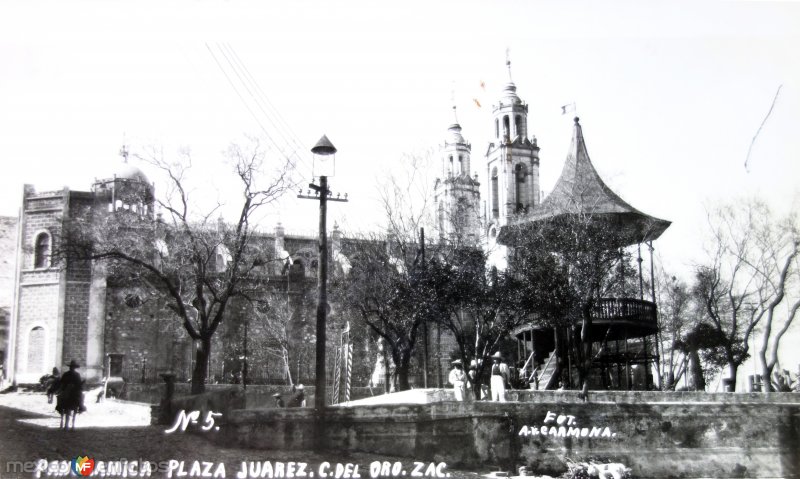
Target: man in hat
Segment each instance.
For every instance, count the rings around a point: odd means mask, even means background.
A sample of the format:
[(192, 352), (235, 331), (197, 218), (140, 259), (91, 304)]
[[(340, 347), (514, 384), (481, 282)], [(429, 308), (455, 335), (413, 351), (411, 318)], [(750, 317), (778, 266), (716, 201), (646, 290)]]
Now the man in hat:
[(281, 397), (281, 393), (276, 393), (272, 395), (275, 399), (275, 406), (278, 408), (284, 408), (285, 406), (284, 402)]
[(491, 377), (490, 381), (492, 400), (493, 401), (505, 402), (505, 392), (510, 376), (508, 366), (502, 361), (502, 357), (499, 351), (491, 357), (493, 361), (491, 369)]
[(83, 402), (83, 392), (82, 394), (83, 381), (76, 369), (81, 366), (73, 358), (68, 365), (69, 370), (63, 373), (59, 382), (59, 389), (56, 410), (62, 414), (69, 410), (74, 410), (83, 413), (86, 409)]
[(461, 360), (452, 360), (453, 369), (450, 371), (448, 381), (454, 388), (455, 397), (457, 401), (463, 401), (464, 399), (466, 388), (466, 375), (463, 369)]

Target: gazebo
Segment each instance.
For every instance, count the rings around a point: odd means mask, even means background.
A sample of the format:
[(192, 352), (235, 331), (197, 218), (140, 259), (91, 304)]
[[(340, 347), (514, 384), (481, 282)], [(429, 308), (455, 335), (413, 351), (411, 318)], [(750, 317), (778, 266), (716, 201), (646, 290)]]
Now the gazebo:
[[(558, 224), (578, 215), (615, 232), (613, 239), (602, 245), (612, 251), (636, 247), (638, 267), (638, 291), (622, 288), (622, 293), (616, 297), (603, 297), (596, 301), (591, 312), (591, 326), (589, 332), (594, 358), (590, 375), (590, 386), (595, 389), (649, 389), (653, 383), (650, 367), (657, 360), (658, 352), (654, 337), (658, 332), (655, 300), (653, 262), (653, 241), (660, 237), (671, 223), (648, 215), (631, 206), (605, 184), (592, 164), (587, 151), (579, 119), (575, 117), (572, 142), (561, 174), (551, 194), (539, 205), (526, 214), (518, 216), (501, 230), (498, 241), (513, 248), (521, 238), (546, 222)], [(560, 379), (574, 385), (573, 350), (577, 340), (574, 327), (557, 328), (544, 326), (533, 321), (514, 332), (518, 345), (518, 367), (531, 384), (540, 389), (555, 389)], [(645, 292), (645, 279), (642, 266), (642, 244), (650, 250), (650, 291)], [(620, 280), (625, 285), (625, 273), (623, 268)]]

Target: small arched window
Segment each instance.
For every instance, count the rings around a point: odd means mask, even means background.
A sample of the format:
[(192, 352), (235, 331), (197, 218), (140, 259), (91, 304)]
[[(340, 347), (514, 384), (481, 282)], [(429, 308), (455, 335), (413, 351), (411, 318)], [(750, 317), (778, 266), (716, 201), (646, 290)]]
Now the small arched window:
[(42, 232), (36, 238), (34, 248), (34, 268), (46, 268), (50, 266), (51, 245), (50, 234)]
[(515, 136), (521, 137), (525, 135), (524, 134), (522, 126), (522, 119), (521, 115), (516, 115), (515, 118)]
[(496, 138), (500, 139), (499, 138), (499, 120), (497, 119), (495, 119), (495, 132)]
[(503, 118), (503, 135), (505, 139), (509, 139), (510, 137), (510, 125), (509, 118), (506, 114)]

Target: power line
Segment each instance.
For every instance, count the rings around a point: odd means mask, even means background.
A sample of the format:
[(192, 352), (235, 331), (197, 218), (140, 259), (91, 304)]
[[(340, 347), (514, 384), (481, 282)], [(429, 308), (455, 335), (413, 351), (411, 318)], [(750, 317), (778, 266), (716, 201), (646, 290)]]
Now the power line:
[[(222, 55), (225, 59), (233, 72), (236, 76), (243, 87), (250, 96), (254, 100), (256, 107), (260, 110), (275, 129), (283, 138), (283, 143), (288, 143), (284, 135), (280, 131), (264, 109), (259, 103), (258, 100), (253, 93), (250, 87), (240, 73), (226, 52), (218, 45), (217, 47)], [(270, 136), (270, 138), (274, 145), (279, 149), (282, 154), (286, 154), (283, 147), (281, 146)]]
[[(283, 155), (288, 159), (297, 158), (302, 163), (304, 168), (308, 169), (307, 161), (297, 154), (297, 148), (293, 148), (284, 136), (282, 143), (289, 148), (283, 148), (264, 125), (256, 111), (251, 107), (251, 103), (254, 103), (267, 119), (275, 126), (264, 109), (258, 102), (255, 96), (227, 54), (217, 45), (219, 52), (223, 57), (241, 84), (239, 87), (219, 59), (210, 46), (206, 44), (208, 50), (217, 66), (223, 74), (230, 85), (254, 120), (261, 129), (269, 142)], [(243, 93), (241, 87), (256, 101), (250, 103)], [(283, 137), (283, 134), (276, 128), (276, 129)], [(287, 149), (291, 151), (287, 155)]]
[(278, 121), (282, 125), (276, 125), (276, 127), (283, 127), (289, 135), (289, 138), (301, 152), (303, 148), (299, 143), (298, 137), (269, 99), (254, 78), (247, 67), (229, 44), (225, 44), (234, 58), (243, 70), (246, 76), (252, 84), (254, 88), (261, 98), (268, 106), (275, 116)]
[[(311, 170), (307, 156), (302, 154), (306, 150), (298, 141), (297, 137), (275, 107), (269, 100), (260, 86), (236, 52), (228, 43), (222, 46), (216, 45), (221, 53), (262, 114), (269, 122), (280, 137), (281, 142), (291, 151), (290, 156), (296, 157), (306, 170)], [(271, 141), (283, 152), (283, 148), (277, 145), (274, 139), (270, 136)]]
[(255, 114), (239, 91), (236, 86), (233, 82), (228, 74), (218, 60), (211, 49), (208, 44), (205, 45), (218, 67), (225, 77), (228, 82), (242, 102), (255, 121), (267, 136), (269, 139), (269, 133)]

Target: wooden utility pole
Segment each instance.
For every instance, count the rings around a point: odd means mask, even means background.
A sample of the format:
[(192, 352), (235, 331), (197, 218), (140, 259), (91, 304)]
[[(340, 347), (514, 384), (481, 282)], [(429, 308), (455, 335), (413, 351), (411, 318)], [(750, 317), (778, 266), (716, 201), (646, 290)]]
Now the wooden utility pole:
[[(326, 223), (327, 207), (327, 201), (334, 201), (347, 202), (347, 195), (343, 198), (338, 197), (334, 198), (328, 187), (327, 176), (321, 175), (319, 185), (309, 184), (309, 195), (298, 194), (298, 198), (319, 200), (320, 206), (319, 214), (318, 267), (318, 282), (317, 286), (318, 298), (316, 324), (315, 393), (315, 400), (314, 404), (317, 422), (316, 438), (317, 438), (316, 448), (321, 449), (324, 445), (324, 411), (326, 403), (326, 320), (328, 304), (327, 299), (327, 278), (328, 256)], [(336, 153), (336, 149), (324, 134), (311, 151), (316, 155), (332, 155)], [(310, 190), (314, 191), (315, 195), (310, 195)]]
[[(423, 333), (424, 339), (423, 346), (423, 371), (424, 375), (423, 380), (423, 387), (427, 389), (428, 387), (428, 358), (429, 354), (428, 347), (428, 317), (423, 318)], [(421, 259), (421, 265), (424, 272), (426, 267), (425, 260), (425, 237), (424, 228), (420, 228)]]

